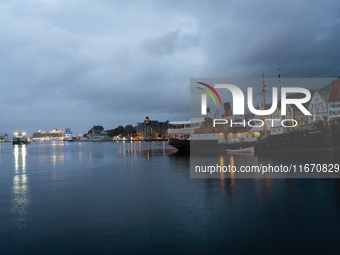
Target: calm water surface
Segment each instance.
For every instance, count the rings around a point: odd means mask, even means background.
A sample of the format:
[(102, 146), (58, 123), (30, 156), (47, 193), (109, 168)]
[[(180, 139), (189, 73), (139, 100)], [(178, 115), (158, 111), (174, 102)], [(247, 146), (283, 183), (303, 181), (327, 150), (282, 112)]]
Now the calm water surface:
[[(0, 144), (0, 254), (204, 254), (340, 254), (339, 234), (340, 230), (340, 179), (190, 179), (189, 166), (191, 157), (176, 153), (166, 142), (150, 143), (75, 143), (32, 143), (26, 146), (14, 146), (9, 143)], [(224, 157), (225, 162), (231, 159)]]

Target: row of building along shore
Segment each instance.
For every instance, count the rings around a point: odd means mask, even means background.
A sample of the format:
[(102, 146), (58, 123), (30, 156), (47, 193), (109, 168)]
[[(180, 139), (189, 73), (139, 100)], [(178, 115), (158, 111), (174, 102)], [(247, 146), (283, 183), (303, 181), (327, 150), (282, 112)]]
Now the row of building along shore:
[[(168, 125), (169, 121), (161, 122), (157, 120), (150, 120), (147, 116), (144, 121), (139, 123), (135, 126), (133, 131), (126, 135), (122, 133), (114, 136), (109, 136), (109, 132), (105, 131), (104, 127), (100, 125), (96, 125), (91, 128), (87, 134), (82, 134), (74, 136), (71, 131), (69, 127), (64, 130), (59, 130), (55, 128), (51, 131), (44, 131), (40, 130), (33, 133), (33, 135), (29, 137), (30, 141), (42, 142), (53, 141), (66, 141), (70, 139), (75, 140), (84, 140), (92, 137), (99, 136), (103, 138), (107, 137), (107, 140), (118, 140), (116, 141), (125, 140), (164, 140), (168, 139)], [(8, 142), (9, 140), (8, 134), (0, 134), (0, 142)]]

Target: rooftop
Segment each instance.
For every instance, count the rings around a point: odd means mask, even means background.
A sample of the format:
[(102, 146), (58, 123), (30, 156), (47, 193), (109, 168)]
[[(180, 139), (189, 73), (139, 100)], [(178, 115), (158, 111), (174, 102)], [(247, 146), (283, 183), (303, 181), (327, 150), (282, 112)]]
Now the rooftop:
[(340, 79), (338, 79), (331, 82), (330, 94), (329, 92), (328, 102), (340, 101)]

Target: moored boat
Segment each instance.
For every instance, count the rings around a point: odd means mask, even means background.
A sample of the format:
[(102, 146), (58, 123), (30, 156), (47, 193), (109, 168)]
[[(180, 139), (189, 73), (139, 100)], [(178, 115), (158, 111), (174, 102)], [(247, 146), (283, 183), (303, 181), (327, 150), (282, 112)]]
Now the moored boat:
[[(235, 124), (231, 128), (227, 125), (216, 123), (214, 125), (214, 121), (210, 116), (210, 109), (207, 107), (207, 115), (203, 118), (193, 118), (187, 121), (171, 121), (169, 124), (168, 135), (169, 133), (169, 145), (170, 145), (182, 151), (194, 151), (215, 152), (213, 151), (226, 152), (226, 148), (235, 149), (240, 149), (235, 147), (238, 142), (241, 147), (251, 147), (253, 142), (258, 139), (248, 132), (251, 127), (245, 127), (240, 124)], [(236, 123), (240, 122), (239, 117), (231, 115), (230, 103), (224, 103), (225, 112), (221, 120), (232, 121)], [(217, 111), (215, 116), (218, 116)]]
[(222, 144), (225, 148), (228, 153), (234, 153), (238, 152), (243, 153), (253, 152), (254, 150), (254, 146), (257, 142), (260, 134), (259, 130), (260, 128), (255, 129), (255, 131), (252, 131), (252, 129), (248, 130), (244, 128), (239, 128), (237, 129), (230, 129), (234, 131), (233, 132), (228, 134), (228, 138), (227, 143)]
[(255, 144), (255, 153), (280, 152), (286, 152), (309, 151), (331, 151), (339, 148), (340, 144), (340, 128), (336, 125), (331, 126), (307, 128), (298, 128), (294, 131), (287, 133), (280, 134), (276, 135), (270, 135), (262, 140)]
[(109, 137), (107, 132), (101, 132), (100, 134), (90, 135), (84, 138), (83, 141), (88, 142), (100, 142), (109, 141)]
[(71, 132), (70, 128), (65, 128), (64, 136), (63, 141), (69, 142), (73, 142), (72, 132)]
[(6, 134), (0, 134), (0, 143), (5, 142), (9, 141), (6, 139), (8, 139), (8, 135)]
[(223, 126), (219, 126), (213, 127), (212, 119), (208, 118), (205, 119), (201, 118), (194, 118), (187, 121), (173, 121), (169, 123), (169, 131), (168, 129), (169, 137), (168, 142), (172, 147), (176, 148), (181, 151), (221, 151), (225, 152), (224, 147), (220, 145), (224, 141), (225, 127)]
[(236, 149), (226, 149), (227, 153), (234, 154), (236, 154), (241, 153), (241, 154), (245, 153), (249, 153), (253, 154), (254, 152), (254, 146), (249, 146), (251, 147), (245, 147), (241, 148), (243, 147)]
[(12, 144), (15, 145), (28, 144), (30, 143), (29, 139), (25, 136), (25, 133), (20, 131), (20, 132), (15, 133), (15, 135), (12, 140)]

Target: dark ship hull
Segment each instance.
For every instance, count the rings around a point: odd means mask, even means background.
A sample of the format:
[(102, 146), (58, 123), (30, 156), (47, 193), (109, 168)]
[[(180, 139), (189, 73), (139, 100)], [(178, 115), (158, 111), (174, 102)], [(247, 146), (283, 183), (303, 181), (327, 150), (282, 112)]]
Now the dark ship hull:
[(175, 148), (182, 151), (190, 151), (190, 140), (186, 140), (172, 139), (170, 137), (168, 141), (169, 145), (170, 145)]
[(12, 144), (14, 145), (29, 144), (30, 142), (25, 139), (15, 138), (17, 139), (13, 139)]
[(255, 153), (280, 152), (312, 151), (318, 151), (322, 150), (327, 151), (331, 151), (339, 147), (340, 143), (340, 130), (338, 126), (331, 126), (317, 129), (313, 129), (300, 131), (296, 131), (284, 134), (274, 135), (268, 136), (266, 139), (262, 140), (255, 144)]

